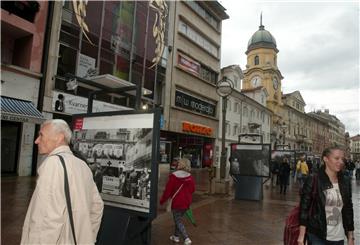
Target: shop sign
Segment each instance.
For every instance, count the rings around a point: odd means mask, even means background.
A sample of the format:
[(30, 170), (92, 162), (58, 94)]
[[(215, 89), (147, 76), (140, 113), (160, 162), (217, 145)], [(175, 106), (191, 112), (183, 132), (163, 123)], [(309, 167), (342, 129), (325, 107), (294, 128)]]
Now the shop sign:
[[(59, 112), (71, 114), (87, 113), (88, 99), (83, 97), (73, 95), (56, 91), (53, 91), (53, 98), (52, 107), (55, 112)], [(130, 108), (118, 105), (108, 103), (95, 100), (93, 100), (93, 112), (103, 112), (112, 111), (133, 110)]]
[(215, 117), (215, 110), (216, 106), (215, 105), (199, 99), (184, 93), (178, 90), (176, 90), (175, 101), (175, 105), (182, 108), (186, 109), (203, 114), (204, 115)]
[(201, 74), (200, 73), (200, 67), (201, 67), (199, 63), (186, 56), (182, 54), (179, 54), (178, 57), (178, 65), (182, 68), (197, 75)]
[(13, 121), (27, 123), (25, 122), (29, 122), (29, 118), (23, 116), (17, 115), (9, 115), (2, 113), (1, 114), (1, 120)]
[(40, 124), (46, 120), (44, 119), (32, 117), (28, 117), (24, 115), (16, 114), (9, 114), (2, 112), (1, 115), (1, 120), (11, 121), (25, 123), (31, 123)]
[(198, 124), (196, 124), (189, 122), (184, 122), (186, 121), (182, 122), (182, 131), (184, 132), (188, 132), (203, 135), (207, 136), (211, 136), (213, 131), (212, 128)]

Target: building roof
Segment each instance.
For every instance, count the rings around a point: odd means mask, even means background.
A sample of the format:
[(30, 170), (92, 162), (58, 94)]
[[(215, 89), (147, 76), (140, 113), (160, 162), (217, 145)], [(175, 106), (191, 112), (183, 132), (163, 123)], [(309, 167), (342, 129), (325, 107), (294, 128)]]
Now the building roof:
[(360, 134), (356, 135), (352, 137), (350, 137), (350, 140), (355, 141), (360, 141)]
[(221, 18), (221, 20), (229, 19), (229, 15), (225, 12), (227, 10), (217, 1), (206, 1), (202, 2), (204, 3), (211, 8), (211, 9), (217, 16)]
[(227, 70), (232, 70), (238, 73), (238, 75), (240, 79), (244, 78), (243, 72), (242, 71), (239, 65), (231, 65), (221, 68), (221, 71), (224, 72)]
[(262, 23), (262, 16), (261, 14), (259, 30), (256, 31), (252, 36), (248, 42), (248, 46), (247, 49), (246, 54), (250, 51), (257, 48), (263, 48), (261, 47), (269, 48), (273, 48), (278, 53), (276, 41), (274, 37), (269, 31), (265, 30), (264, 24), (263, 26)]
[(291, 97), (295, 98), (302, 103), (303, 103), (304, 107), (306, 105), (305, 101), (302, 96), (300, 92), (301, 91), (296, 90), (296, 91), (290, 93), (284, 94), (281, 96), (284, 98)]

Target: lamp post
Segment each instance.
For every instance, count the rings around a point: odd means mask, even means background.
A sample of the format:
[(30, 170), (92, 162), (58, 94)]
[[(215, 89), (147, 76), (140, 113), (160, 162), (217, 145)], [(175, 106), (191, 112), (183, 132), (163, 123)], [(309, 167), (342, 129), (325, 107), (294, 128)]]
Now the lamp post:
[(281, 127), (283, 136), (283, 140), (282, 144), (285, 145), (285, 139), (287, 126), (284, 122), (280, 127)]
[(226, 175), (226, 151), (225, 144), (226, 118), (227, 98), (232, 92), (234, 86), (232, 81), (225, 76), (222, 79), (217, 82), (216, 87), (216, 91), (218, 95), (222, 98), (222, 129), (221, 148), (220, 169), (220, 176), (223, 180), (224, 179)]

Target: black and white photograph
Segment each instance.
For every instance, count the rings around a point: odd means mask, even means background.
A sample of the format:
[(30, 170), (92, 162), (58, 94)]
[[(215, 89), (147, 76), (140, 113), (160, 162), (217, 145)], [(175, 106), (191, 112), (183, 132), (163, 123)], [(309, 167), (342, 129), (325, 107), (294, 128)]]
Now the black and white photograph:
[(254, 176), (265, 177), (269, 177), (270, 173), (269, 169), (270, 159), (270, 145), (256, 144), (231, 144), (230, 170), (231, 175)]
[(295, 159), (295, 151), (278, 150), (276, 151), (272, 151), (271, 156), (271, 161), (276, 161), (274, 162), (282, 163), (284, 158), (287, 158), (289, 161), (290, 166), (294, 166), (292, 165), (296, 162)]
[[(152, 146), (153, 128), (116, 128), (118, 129), (107, 128), (87, 129), (84, 127), (86, 122), (84, 120), (83, 129), (74, 129), (74, 150), (78, 152), (87, 162), (93, 174), (96, 185), (103, 199), (106, 204), (125, 208), (143, 212), (149, 212), (151, 194), (151, 182)], [(98, 127), (104, 124), (99, 123)], [(86, 119), (91, 121), (91, 117)], [(122, 124), (113, 124), (117, 126)]]

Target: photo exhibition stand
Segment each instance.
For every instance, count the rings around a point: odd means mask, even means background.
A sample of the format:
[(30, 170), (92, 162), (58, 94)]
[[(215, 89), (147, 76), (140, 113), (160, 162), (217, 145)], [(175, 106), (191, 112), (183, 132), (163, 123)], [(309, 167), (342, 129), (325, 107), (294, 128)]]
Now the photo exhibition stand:
[(136, 111), (130, 108), (119, 111), (93, 113), (93, 101), (97, 94), (116, 94), (123, 97), (132, 96), (137, 86), (119, 86), (115, 84), (107, 86), (82, 78), (67, 74), (69, 79), (75, 79), (80, 83), (88, 84), (98, 89), (91, 93), (88, 100), (87, 113), (73, 115), (73, 125), (74, 137), (73, 148), (75, 152), (80, 153), (93, 173), (94, 179), (105, 205), (101, 224), (98, 234), (96, 244), (100, 245), (134, 245), (151, 244), (151, 224), (157, 213), (157, 197), (160, 127), (160, 118), (161, 112), (159, 108), (145, 111)]
[(235, 182), (236, 187), (235, 194), (235, 200), (252, 200), (259, 201), (263, 200), (263, 186), (262, 177), (252, 176), (241, 176), (239, 175), (235, 177), (236, 179), (236, 184)]
[(150, 111), (143, 112), (131, 111), (92, 113), (73, 115), (73, 126), (74, 134), (73, 149), (84, 157), (93, 173), (95, 182), (105, 204), (101, 226), (98, 235), (96, 244), (107, 245), (134, 245), (151, 244), (151, 222), (156, 217), (157, 203), (157, 197), (159, 146), (160, 109), (156, 108)]
[[(250, 134), (239, 135), (239, 144), (231, 144), (231, 170), (232, 170), (235, 162), (235, 171), (231, 171), (229, 172), (234, 180), (235, 188), (235, 200), (250, 200), (259, 201), (263, 200), (263, 178), (269, 178), (270, 149), (270, 145), (266, 144), (263, 144), (262, 135)], [(259, 167), (253, 166), (259, 163)]]

